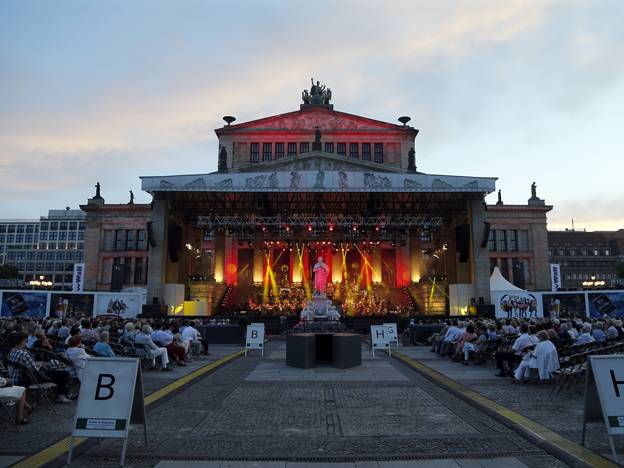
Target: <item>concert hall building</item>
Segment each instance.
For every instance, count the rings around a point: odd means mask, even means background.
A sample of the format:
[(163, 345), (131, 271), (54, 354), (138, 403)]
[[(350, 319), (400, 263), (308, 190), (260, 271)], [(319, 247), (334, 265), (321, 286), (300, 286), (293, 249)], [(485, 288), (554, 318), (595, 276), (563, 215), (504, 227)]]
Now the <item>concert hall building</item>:
[[(125, 274), (130, 279), (146, 273), (147, 299), (174, 307), (183, 299), (205, 303), (207, 314), (230, 309), (245, 309), (253, 303), (265, 304), (268, 311), (291, 298), (310, 296), (313, 264), (322, 256), (330, 269), (327, 293), (350, 315), (379, 313), (389, 307), (422, 315), (443, 314), (471, 303), (489, 303), (490, 251), (488, 244), (490, 232), (484, 197), (495, 189), (495, 178), (424, 173), (417, 164), (416, 141), (418, 130), (408, 125), (410, 119), (402, 116), (398, 125), (335, 110), (330, 101), (331, 93), (318, 85), (304, 94), (299, 110), (236, 124), (233, 117), (225, 116), (226, 125), (215, 130), (219, 144), (218, 171), (204, 174), (149, 176), (141, 177), (143, 190), (153, 195), (153, 204), (122, 208), (122, 217), (135, 237), (140, 224), (146, 227), (147, 252), (98, 255), (97, 248), (87, 249), (87, 288), (107, 288), (99, 279), (109, 280), (112, 262), (119, 264), (128, 258), (133, 269), (139, 257), (141, 272)], [(102, 221), (109, 211), (100, 196), (82, 207), (87, 213), (87, 235), (95, 246), (105, 236)], [(111, 231), (109, 245), (127, 245)]]

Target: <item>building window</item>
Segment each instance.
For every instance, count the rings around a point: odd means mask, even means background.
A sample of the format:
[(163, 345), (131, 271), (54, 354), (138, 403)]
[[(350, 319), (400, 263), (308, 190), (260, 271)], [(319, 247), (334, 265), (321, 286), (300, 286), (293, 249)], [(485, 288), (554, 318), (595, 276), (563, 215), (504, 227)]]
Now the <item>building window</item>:
[(259, 143), (251, 143), (250, 146), (250, 161), (251, 163), (255, 163), (259, 162)]
[(145, 245), (146, 247), (145, 240), (145, 230), (138, 230), (137, 233), (137, 250), (145, 250)]
[(371, 144), (369, 143), (363, 143), (362, 146), (362, 160), (370, 161), (371, 159)]
[(59, 226), (59, 230), (67, 230), (68, 226), (68, 223), (66, 222), (60, 222)]
[(69, 228), (70, 230), (74, 230), (74, 232), (77, 228), (77, 222), (70, 222), (69, 224)]
[(124, 230), (120, 229), (119, 229), (115, 231), (115, 250), (118, 251), (122, 251), (124, 250), (125, 242), (124, 234), (125, 234)]
[(580, 251), (580, 255), (583, 256), (587, 256), (587, 249), (585, 248), (581, 248)]
[(374, 146), (374, 162), (377, 163), (383, 163), (383, 144), (381, 143), (375, 143)]
[(489, 235), (488, 241), (488, 245), (489, 251), (494, 252), (496, 251), (496, 230), (490, 230)]
[(569, 255), (572, 256), (576, 256), (577, 254), (577, 252), (575, 248), (570, 248), (569, 251)]
[(300, 154), (306, 153), (309, 152), (309, 143), (307, 142), (303, 142), (301, 143), (300, 144)]
[(596, 248), (595, 247), (592, 251), (593, 255), (595, 256), (599, 256), (599, 250)]
[(58, 240), (64, 241), (67, 240), (67, 232), (65, 231), (63, 231), (58, 233)]
[(341, 156), (346, 156), (346, 143), (337, 143), (337, 154)]
[(287, 150), (287, 155), (290, 156), (294, 156), (296, 155), (296, 151), (297, 145), (296, 143), (288, 143)]
[(124, 284), (130, 284), (132, 280), (132, 258), (128, 257), (127, 256), (124, 260), (123, 269), (124, 267)]
[(506, 230), (498, 230), (498, 251), (502, 251), (503, 252), (508, 250), (507, 247), (507, 234)]
[(604, 255), (606, 256), (610, 256), (611, 254), (609, 249), (605, 249), (604, 251)]
[(5, 225), (0, 225), (0, 233), (6, 233), (7, 226)]
[(278, 159), (283, 158), (284, 156), (284, 143), (276, 143), (275, 146), (275, 158)]
[(500, 259), (501, 265), (500, 267), (501, 273), (505, 279), (510, 280), (509, 273), (509, 258), (505, 257), (504, 257)]
[(516, 230), (510, 230), (509, 233), (510, 233), (509, 240), (509, 247), (510, 251), (518, 251), (518, 238), (517, 240), (518, 235), (518, 231)]
[(58, 229), (58, 222), (51, 222), (50, 225), (50, 230), (57, 231)]
[(142, 284), (146, 281), (144, 281), (143, 268), (143, 258), (140, 258), (140, 257), (135, 259), (135, 264), (134, 283), (137, 284)]
[(350, 143), (349, 146), (349, 157), (352, 158), (359, 158), (359, 147), (358, 143)]
[(263, 161), (270, 161), (272, 158), (272, 143), (263, 143)]
[(16, 227), (15, 225), (8, 225), (7, 232), (10, 233), (15, 233)]
[(57, 235), (58, 233), (54, 231), (55, 232), (49, 232), (49, 240), (54, 241), (58, 240), (57, 239)]
[(16, 232), (19, 233), (23, 234), (25, 231), (25, 226), (23, 225), (18, 225), (17, 228)]
[(68, 240), (73, 241), (75, 241), (77, 238), (77, 232), (75, 231), (70, 231), (68, 234)]
[(29, 233), (33, 233), (34, 231), (34, 225), (29, 225), (27, 226), (26, 227), (26, 231), (24, 232)]
[(334, 143), (330, 142), (326, 142), (324, 145), (326, 154), (327, 153), (334, 153)]
[(79, 222), (78, 229), (82, 231), (86, 230), (85, 229), (85, 225), (86, 226), (85, 222)]
[(135, 231), (133, 230), (127, 230), (126, 235), (126, 250), (128, 251), (135, 250)]

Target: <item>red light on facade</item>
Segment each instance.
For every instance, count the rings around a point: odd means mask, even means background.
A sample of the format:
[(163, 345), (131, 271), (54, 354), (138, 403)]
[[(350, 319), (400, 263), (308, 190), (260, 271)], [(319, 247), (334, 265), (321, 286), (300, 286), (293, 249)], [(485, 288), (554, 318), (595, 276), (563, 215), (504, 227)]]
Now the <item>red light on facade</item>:
[(313, 226), (309, 225), (308, 224), (307, 229), (310, 233), (312, 231), (312, 227)]
[(353, 225), (352, 228), (353, 231), (357, 231), (358, 229), (357, 225)]
[(334, 228), (334, 227), (333, 225), (329, 225), (328, 228), (329, 232), (333, 232)]

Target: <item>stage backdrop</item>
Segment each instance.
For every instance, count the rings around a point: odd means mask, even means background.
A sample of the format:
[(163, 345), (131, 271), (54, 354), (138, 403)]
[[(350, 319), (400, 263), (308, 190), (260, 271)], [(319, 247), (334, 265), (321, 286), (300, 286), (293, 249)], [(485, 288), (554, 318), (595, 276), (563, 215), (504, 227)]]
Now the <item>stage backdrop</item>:
[(2, 302), (0, 310), (0, 316), (5, 317), (19, 317), (42, 318), (47, 315), (47, 309), (49, 293), (37, 291), (2, 291)]
[(542, 302), (540, 297), (541, 293), (536, 293), (521, 291), (516, 291), (512, 292), (506, 292), (496, 293), (495, 298), (495, 304), (496, 318), (528, 318), (543, 317), (543, 313)]
[(61, 319), (66, 318), (92, 318), (94, 302), (94, 293), (58, 293), (52, 293), (51, 298), (49, 312), (49, 316)]
[(95, 313), (96, 316), (103, 315), (115, 315), (124, 318), (133, 318), (140, 314), (142, 309), (142, 295), (134, 293), (98, 293), (96, 298)]
[(544, 315), (553, 319), (556, 318), (586, 318), (586, 303), (585, 292), (570, 292), (568, 293), (542, 293), (542, 300)]

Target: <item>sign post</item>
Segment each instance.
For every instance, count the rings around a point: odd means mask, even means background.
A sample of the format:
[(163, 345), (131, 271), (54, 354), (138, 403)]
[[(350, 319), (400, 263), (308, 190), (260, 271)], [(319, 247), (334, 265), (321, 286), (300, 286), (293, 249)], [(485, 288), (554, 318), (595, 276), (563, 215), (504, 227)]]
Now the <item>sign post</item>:
[(606, 427), (614, 462), (618, 463), (617, 455), (614, 444), (613, 437), (617, 435), (624, 435), (624, 355), (608, 355), (604, 356), (589, 356), (586, 377), (585, 402), (582, 436), (582, 444), (585, 445), (586, 423), (603, 420)]
[(398, 349), (399, 345), (399, 340), (398, 335), (397, 324), (395, 323), (384, 323), (383, 326), (385, 326), (387, 329), (389, 335), (389, 339), (390, 343), (391, 343), (395, 342)]
[(74, 263), (74, 267), (72, 281), (72, 292), (83, 292), (84, 271), (85, 267), (85, 263)]
[(388, 327), (385, 325), (371, 325), (371, 334), (372, 352), (373, 358), (375, 355), (374, 353), (375, 349), (387, 349), (390, 356), (391, 355), (390, 341), (391, 337), (388, 331)]
[(264, 346), (264, 336), (265, 332), (264, 323), (252, 323), (247, 326), (246, 334), (245, 355), (246, 357), (248, 350), (256, 349), (260, 349), (263, 358)]
[(562, 286), (561, 281), (561, 271), (560, 264), (550, 264), (551, 282), (551, 290), (554, 292), (558, 291)]
[(86, 363), (81, 384), (75, 419), (67, 464), (70, 464), (73, 453), (73, 437), (124, 438), (121, 456), (120, 465), (124, 466), (128, 435), (131, 424), (143, 424), (145, 443), (147, 447), (147, 433), (143, 393), (143, 387), (141, 369), (138, 358), (90, 358)]

